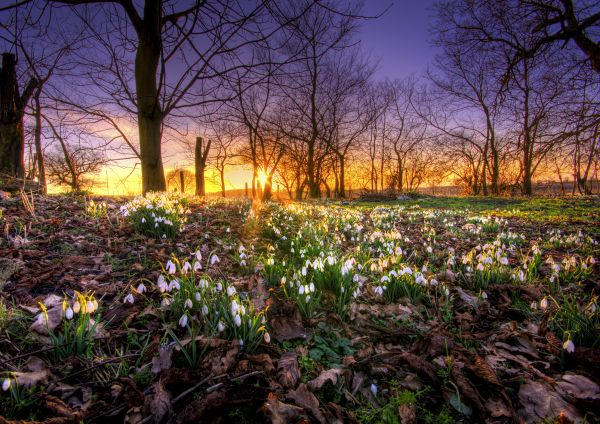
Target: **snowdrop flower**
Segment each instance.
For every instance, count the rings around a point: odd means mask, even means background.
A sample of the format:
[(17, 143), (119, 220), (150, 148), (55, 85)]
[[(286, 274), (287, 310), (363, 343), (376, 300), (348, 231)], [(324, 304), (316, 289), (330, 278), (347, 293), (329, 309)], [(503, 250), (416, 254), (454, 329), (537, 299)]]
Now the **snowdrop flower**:
[(170, 260), (169, 260), (166, 265), (166, 270), (169, 275), (174, 274), (176, 271), (176, 267), (174, 263)]
[(182, 327), (186, 327), (188, 322), (188, 318), (186, 314), (183, 314), (179, 320), (179, 325)]
[(193, 303), (191, 299), (187, 298), (189, 299), (186, 299), (184, 306), (185, 308), (190, 309), (193, 307)]
[(427, 251), (428, 253), (432, 253), (433, 250), (431, 246), (427, 246)]
[(376, 396), (377, 396), (378, 391), (378, 387), (374, 384), (371, 384), (370, 389), (373, 395)]
[(141, 294), (147, 291), (147, 290), (144, 284), (142, 283), (141, 283), (137, 286), (136, 291)]
[(501, 265), (508, 265), (509, 261), (508, 263), (508, 258), (506, 256), (502, 256), (499, 261)]
[(281, 285), (285, 285), (286, 281), (286, 277), (284, 276), (283, 276), (280, 281), (280, 282)]
[(374, 290), (377, 295), (382, 296), (383, 294), (383, 288), (380, 286), (376, 286)]
[(236, 292), (236, 289), (232, 286), (228, 286), (227, 291), (227, 293), (229, 297), (233, 296)]
[(73, 304), (73, 308), (72, 308), (74, 313), (79, 313), (81, 308), (81, 306), (79, 302), (77, 301)]
[(2, 384), (2, 390), (4, 391), (8, 391), (10, 389), (11, 385), (11, 380), (9, 378), (5, 378)]
[(65, 318), (68, 320), (72, 319), (74, 314), (73, 309), (71, 307), (67, 307), (65, 311)]
[(305, 299), (305, 300), (307, 304), (310, 300), (310, 295), (307, 295)]
[(563, 343), (563, 349), (569, 353), (573, 353), (575, 350), (575, 346), (571, 339), (569, 338), (568, 340)]
[(242, 323), (240, 315), (235, 315), (234, 320), (235, 325), (239, 328), (239, 326), (240, 328)]
[(304, 293), (304, 287), (302, 284), (299, 288), (298, 293), (301, 295), (305, 294)]
[(263, 335), (264, 342), (268, 344), (270, 343), (271, 339), (270, 335), (269, 333), (265, 331)]
[(164, 307), (168, 307), (172, 302), (173, 301), (169, 298), (163, 298), (161, 302), (161, 306)]
[(310, 291), (311, 292), (315, 292), (315, 287), (314, 283), (311, 282), (309, 287)]
[(211, 257), (210, 261), (211, 265), (213, 265), (220, 262), (220, 261), (219, 257), (215, 254), (214, 253)]
[(541, 300), (540, 305), (541, 309), (544, 310), (548, 308), (549, 304), (549, 303), (546, 297), (545, 297)]
[(180, 290), (180, 285), (177, 279), (172, 279), (168, 286), (168, 291), (171, 292), (175, 287), (175, 289)]
[(196, 292), (195, 295), (195, 300), (198, 302), (200, 302), (201, 298), (201, 294), (198, 292)]
[(202, 309), (202, 313), (204, 316), (208, 315), (209, 311), (208, 307), (207, 305), (203, 305)]
[(222, 283), (220, 282), (218, 282), (216, 286), (216, 290), (219, 292), (221, 292), (223, 288)]
[(95, 311), (94, 304), (90, 299), (86, 304), (86, 312), (91, 314), (92, 313)]
[(307, 269), (306, 267), (302, 267), (301, 272), (302, 276), (306, 276), (307, 274)]
[(220, 334), (221, 333), (225, 330), (225, 326), (220, 320), (217, 325), (217, 330)]
[(478, 271), (483, 271), (484, 269), (484, 267), (482, 263), (478, 263), (477, 268)]
[(146, 219), (143, 217), (142, 216), (141, 223), (146, 223)]
[(202, 260), (202, 255), (200, 251), (201, 250), (197, 250), (195, 253), (196, 260), (198, 261), (198, 262)]
[[(124, 303), (134, 304), (134, 298), (132, 294), (130, 292), (124, 299)], [(71, 317), (72, 315), (72, 310), (71, 312)], [(67, 314), (67, 320), (68, 318), (69, 320), (68, 316)], [(67, 312), (68, 314), (68, 309)]]
[(201, 261), (195, 261), (193, 266), (193, 270), (194, 272), (198, 272), (198, 271), (202, 270), (202, 266), (200, 262)]
[(481, 292), (481, 297), (483, 300), (487, 300), (488, 298), (488, 296), (486, 292), (484, 291)]
[(182, 267), (182, 272), (185, 273), (189, 272), (191, 270), (191, 266), (189, 262), (187, 260)]

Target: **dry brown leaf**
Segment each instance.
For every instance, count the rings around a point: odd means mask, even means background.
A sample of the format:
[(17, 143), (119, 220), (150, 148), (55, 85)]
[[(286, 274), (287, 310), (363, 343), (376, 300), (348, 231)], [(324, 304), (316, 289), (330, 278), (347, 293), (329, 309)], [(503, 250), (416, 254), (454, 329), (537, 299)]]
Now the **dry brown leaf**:
[(18, 385), (25, 387), (33, 387), (47, 383), (49, 374), (46, 369), (38, 371), (30, 372), (17, 372), (13, 373)]
[(159, 356), (154, 356), (152, 359), (152, 371), (155, 375), (159, 373), (163, 370), (171, 367), (172, 361), (173, 346), (161, 346), (159, 350)]
[(584, 376), (570, 373), (565, 373), (557, 383), (557, 392), (567, 399), (573, 399), (583, 401), (596, 402), (600, 402), (600, 386)]
[(310, 412), (320, 423), (324, 424), (326, 421), (324, 416), (319, 408), (319, 402), (315, 395), (309, 391), (306, 384), (301, 383), (296, 390), (290, 391), (287, 395), (287, 399), (292, 399), (299, 406)]
[(480, 411), (485, 411), (481, 397), (475, 387), (465, 376), (460, 368), (457, 364), (457, 362), (453, 362), (451, 371), (453, 379), (459, 389), (461, 393), (468, 402), (471, 405)]
[(519, 416), (526, 422), (539, 422), (548, 419), (552, 419), (558, 416), (562, 413), (569, 419), (573, 421), (579, 421), (581, 418), (579, 411), (573, 406), (567, 402), (547, 384), (541, 381), (530, 381), (520, 386), (519, 399), (523, 408), (518, 411)]
[(296, 317), (284, 316), (276, 316), (271, 320), (270, 331), (270, 335), (276, 340), (281, 343), (287, 340), (292, 340), (301, 338), (305, 339), (309, 336), (309, 331), (303, 327), (300, 319)]
[(275, 369), (273, 365), (271, 357), (265, 353), (254, 355), (248, 357), (248, 359), (256, 368), (261, 369), (267, 374), (271, 374)]
[(277, 379), (283, 388), (290, 388), (295, 387), (297, 382), (300, 377), (300, 372), (298, 364), (298, 357), (297, 353), (293, 352), (285, 352), (278, 361), (277, 365), (278, 371), (278, 375)]
[(303, 409), (299, 407), (281, 402), (275, 393), (269, 393), (267, 400), (262, 406), (262, 410), (271, 420), (272, 424), (287, 424), (291, 422), (294, 422), (302, 415)]
[(172, 411), (170, 396), (163, 386), (161, 381), (159, 381), (152, 384), (151, 389), (151, 394), (146, 397), (143, 409), (144, 416), (152, 416), (152, 422), (156, 424), (164, 422), (171, 415)]
[(500, 386), (501, 384), (496, 374), (490, 365), (484, 360), (480, 356), (476, 356), (474, 363), (470, 368), (478, 377), (487, 382), (496, 386)]
[(485, 407), (486, 409), (492, 417), (497, 418), (503, 417), (508, 418), (512, 416), (511, 409), (507, 406), (506, 402), (500, 399), (494, 399), (490, 398), (485, 401)]
[(416, 423), (417, 416), (416, 415), (417, 411), (415, 405), (409, 404), (403, 404), (398, 407), (398, 415), (402, 424), (412, 424)]
[(320, 375), (316, 378), (308, 382), (308, 386), (312, 392), (321, 389), (328, 381), (335, 385), (340, 377), (344, 374), (344, 370), (339, 368), (335, 368), (331, 369), (322, 371)]

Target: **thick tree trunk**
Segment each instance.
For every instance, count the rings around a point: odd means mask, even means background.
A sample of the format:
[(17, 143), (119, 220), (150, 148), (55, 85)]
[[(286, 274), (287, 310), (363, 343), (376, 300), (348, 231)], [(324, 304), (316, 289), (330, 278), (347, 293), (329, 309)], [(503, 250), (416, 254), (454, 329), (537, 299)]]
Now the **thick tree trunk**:
[(200, 197), (205, 196), (205, 182), (204, 175), (209, 151), (211, 143), (211, 140), (209, 140), (205, 148), (203, 145), (203, 137), (196, 137), (195, 154), (195, 175), (196, 187), (195, 194)]
[(272, 197), (272, 174), (270, 174), (265, 181), (264, 187), (262, 187), (262, 199), (263, 201), (267, 201), (271, 199)]
[(2, 68), (0, 72), (0, 174), (4, 174), (18, 178), (24, 178), (25, 174), (24, 159), (24, 138), (23, 119), (25, 106), (34, 89), (37, 85), (37, 80), (31, 79), (22, 96), (20, 96), (18, 86), (16, 72), (16, 60), (15, 55), (8, 53), (4, 53), (2, 57)]
[(161, 0), (146, 0), (144, 10), (143, 27), (138, 33), (139, 40), (135, 60), (135, 72), (139, 135), (142, 176), (142, 189), (144, 193), (151, 191), (166, 191), (166, 185), (161, 150), (162, 126), (162, 112), (160, 107), (158, 90), (156, 78), (162, 47), (162, 37), (161, 33), (162, 23), (162, 11)]

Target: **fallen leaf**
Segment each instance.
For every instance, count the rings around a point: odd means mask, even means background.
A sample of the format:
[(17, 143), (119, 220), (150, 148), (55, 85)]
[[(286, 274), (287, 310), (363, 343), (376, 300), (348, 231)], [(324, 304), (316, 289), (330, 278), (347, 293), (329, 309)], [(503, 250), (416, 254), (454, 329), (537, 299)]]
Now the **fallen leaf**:
[(152, 416), (152, 422), (157, 424), (163, 422), (171, 415), (172, 411), (170, 397), (160, 381), (153, 383), (150, 389), (150, 395), (146, 397), (143, 409), (144, 416)]
[(14, 372), (13, 374), (19, 386), (28, 387), (34, 387), (42, 384), (46, 384), (48, 380), (48, 370), (39, 370), (41, 371), (27, 372)]
[(557, 392), (567, 399), (574, 399), (584, 401), (591, 401), (596, 402), (600, 401), (600, 387), (595, 383), (586, 377), (580, 375), (569, 373), (565, 373), (557, 383)]
[(400, 419), (401, 424), (412, 424), (416, 423), (416, 418), (417, 420), (416, 413), (417, 413), (415, 405), (411, 404), (403, 404), (398, 407), (398, 415)]
[(301, 383), (296, 390), (291, 391), (287, 394), (287, 398), (292, 400), (299, 406), (310, 412), (314, 417), (318, 421), (322, 424), (326, 422), (325, 418), (319, 408), (319, 402), (315, 395), (309, 391), (306, 384)]
[(272, 424), (285, 424), (296, 421), (301, 416), (303, 409), (299, 407), (281, 402), (275, 393), (269, 393), (267, 400), (262, 406), (262, 410), (271, 420)]
[(519, 416), (526, 422), (539, 422), (548, 419), (553, 419), (562, 413), (568, 418), (573, 421), (579, 421), (581, 416), (578, 410), (573, 406), (567, 402), (546, 383), (539, 381), (529, 381), (520, 387), (518, 397), (523, 408), (518, 411)]
[(297, 359), (298, 357), (297, 353), (293, 352), (285, 352), (280, 358), (277, 363), (278, 373), (277, 377), (278, 381), (283, 388), (288, 388), (295, 387), (296, 383), (300, 377), (300, 372)]
[(344, 370), (339, 368), (335, 368), (331, 369), (322, 371), (318, 377), (308, 382), (308, 386), (312, 392), (321, 389), (327, 382), (331, 382), (333, 385), (337, 384), (339, 378), (344, 374)]
[(161, 346), (159, 350), (159, 356), (154, 356), (152, 359), (152, 372), (155, 374), (159, 374), (162, 370), (167, 369), (171, 367), (172, 361), (173, 346)]

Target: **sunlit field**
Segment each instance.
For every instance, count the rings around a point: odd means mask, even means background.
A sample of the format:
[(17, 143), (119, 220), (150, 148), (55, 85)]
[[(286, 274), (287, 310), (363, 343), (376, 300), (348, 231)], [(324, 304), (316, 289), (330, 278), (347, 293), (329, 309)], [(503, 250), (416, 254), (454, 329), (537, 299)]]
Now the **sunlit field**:
[(417, 197), (395, 202), (253, 202), (245, 198), (200, 200), (171, 193), (132, 198), (85, 198), (77, 196), (11, 197), (0, 201), (2, 236), (0, 243), (0, 409), (7, 420), (25, 419), (52, 422), (231, 422), (248, 423), (351, 422), (370, 423), (552, 422), (596, 422), (599, 418), (600, 333), (599, 280), (600, 201), (596, 198), (496, 199), (472, 197)]

